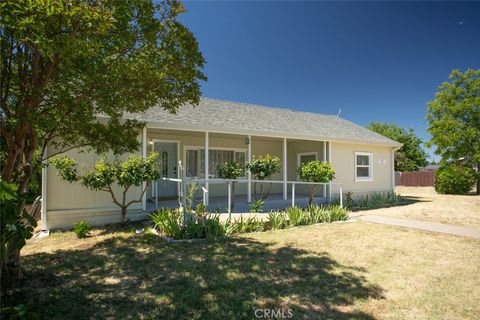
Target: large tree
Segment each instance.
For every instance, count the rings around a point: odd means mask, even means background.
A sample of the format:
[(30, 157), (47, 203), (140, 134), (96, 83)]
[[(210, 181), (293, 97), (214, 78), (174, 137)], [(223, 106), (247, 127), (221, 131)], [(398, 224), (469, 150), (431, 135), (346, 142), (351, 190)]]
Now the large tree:
[(443, 163), (451, 162), (455, 162), (461, 159), (466, 165), (477, 169), (477, 194), (480, 194), (480, 177), (479, 173), (480, 165), (480, 70), (467, 69), (464, 73), (458, 70), (453, 70), (449, 76), (448, 81), (440, 85), (438, 89), (434, 100), (428, 103), (428, 112), (426, 118), (428, 122), (428, 130), (433, 137), (428, 144), (436, 146), (435, 153), (441, 156)]
[[(154, 3), (150, 0), (126, 0), (118, 1), (96, 0), (52, 0), (46, 1), (8, 0), (0, 2), (1, 17), (0, 24), (1, 59), (0, 74), (1, 168), (1, 179), (17, 184), (19, 194), (25, 194), (33, 173), (42, 165), (47, 144), (58, 153), (77, 147), (88, 147), (100, 153), (110, 150), (117, 154), (138, 149), (137, 134), (142, 124), (136, 121), (122, 119), (125, 112), (141, 112), (156, 104), (174, 113), (182, 104), (189, 103), (198, 104), (200, 95), (199, 80), (206, 80), (202, 70), (204, 61), (195, 38), (190, 31), (176, 19), (185, 9), (177, 0), (166, 0)], [(11, 256), (7, 262), (16, 267), (18, 263), (19, 252), (10, 252)]]
[(368, 125), (367, 128), (391, 139), (404, 144), (400, 149), (395, 151), (395, 156), (394, 163), (395, 171), (414, 171), (421, 167), (426, 166), (428, 162), (426, 153), (422, 147), (423, 140), (417, 136), (411, 128), (407, 129), (401, 127), (393, 123), (392, 124), (373, 122)]

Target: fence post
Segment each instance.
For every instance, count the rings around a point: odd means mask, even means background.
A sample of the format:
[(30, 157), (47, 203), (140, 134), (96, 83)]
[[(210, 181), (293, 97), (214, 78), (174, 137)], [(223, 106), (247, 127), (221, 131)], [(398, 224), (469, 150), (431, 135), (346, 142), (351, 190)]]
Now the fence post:
[(228, 181), (228, 201), (227, 208), (228, 212), (230, 221), (231, 219), (231, 195), (232, 197), (231, 192), (231, 186), (232, 182), (230, 181)]
[(295, 183), (292, 183), (292, 207), (296, 206), (295, 205)]
[(343, 195), (342, 188), (340, 185), (339, 189), (340, 193), (340, 207), (343, 207)]

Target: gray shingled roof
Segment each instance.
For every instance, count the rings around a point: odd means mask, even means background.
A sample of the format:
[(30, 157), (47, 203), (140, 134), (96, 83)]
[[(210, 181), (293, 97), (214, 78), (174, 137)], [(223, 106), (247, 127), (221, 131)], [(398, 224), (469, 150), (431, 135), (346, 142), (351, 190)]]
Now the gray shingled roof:
[(201, 98), (200, 104), (196, 106), (188, 105), (182, 106), (174, 116), (159, 106), (153, 107), (143, 113), (126, 114), (126, 118), (132, 118), (147, 122), (147, 126), (172, 129), (176, 129), (258, 135), (301, 139), (358, 142), (400, 147), (399, 143), (369, 130), (361, 126), (339, 117), (308, 112), (304, 112), (281, 108), (270, 107), (208, 98)]

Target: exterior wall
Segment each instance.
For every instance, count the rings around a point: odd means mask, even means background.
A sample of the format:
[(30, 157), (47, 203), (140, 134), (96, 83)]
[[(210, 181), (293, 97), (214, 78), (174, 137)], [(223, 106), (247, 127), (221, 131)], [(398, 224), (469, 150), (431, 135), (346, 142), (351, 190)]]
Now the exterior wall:
[[(336, 172), (336, 176), (333, 183), (340, 183), (344, 192), (352, 192), (354, 196), (364, 194), (380, 192), (386, 192), (393, 191), (394, 181), (392, 181), (393, 177), (392, 158), (391, 147), (341, 143), (332, 142), (331, 145), (331, 162)], [(355, 152), (365, 152), (372, 153), (373, 181), (355, 181)], [(332, 188), (332, 196), (338, 196), (339, 190), (338, 186), (333, 185)]]
[[(113, 203), (109, 193), (102, 191), (92, 191), (84, 187), (78, 182), (70, 183), (65, 181), (60, 178), (56, 169), (48, 165), (46, 191), (47, 192), (46, 211), (47, 229), (65, 229), (72, 228), (74, 222), (81, 220), (87, 220), (93, 225), (101, 225), (107, 223), (111, 223), (120, 222), (120, 213), (119, 208)], [(92, 152), (83, 152), (78, 149), (74, 149), (63, 154), (74, 158), (80, 165), (79, 171), (81, 171), (93, 166), (101, 157)], [(142, 203), (135, 203), (130, 206), (129, 215), (129, 219), (134, 220), (142, 218), (144, 215), (139, 214), (142, 208)], [(141, 187), (134, 187), (129, 190), (127, 200), (128, 201), (140, 198), (141, 191)], [(120, 187), (114, 187), (114, 193), (120, 197)], [(51, 146), (48, 150), (49, 156), (57, 152)], [(141, 154), (140, 150), (137, 154)]]
[[(47, 179), (46, 190), (47, 194), (46, 209), (47, 229), (71, 228), (74, 222), (81, 220), (87, 220), (94, 225), (119, 222), (120, 216), (118, 207), (113, 204), (110, 196), (107, 192), (97, 191), (91, 191), (77, 183), (69, 183), (62, 180), (58, 175), (57, 170), (50, 166), (47, 170)], [(352, 192), (356, 194), (375, 192), (391, 191), (393, 174), (391, 148), (387, 147), (342, 143), (331, 143), (331, 162), (336, 171), (336, 179), (332, 182), (341, 184), (344, 192)], [(205, 147), (205, 134), (200, 132), (193, 132), (158, 129), (148, 129), (148, 140), (161, 140), (177, 142), (177, 160), (184, 160), (186, 146)], [(318, 160), (324, 160), (324, 149), (328, 160), (329, 145), (321, 141), (292, 140), (287, 140), (288, 180), (297, 180), (297, 153), (316, 152)], [(269, 154), (277, 156), (283, 161), (283, 140), (276, 138), (252, 137), (252, 156), (256, 156)], [(371, 152), (373, 156), (373, 181), (367, 182), (355, 182), (354, 152)], [(248, 145), (244, 143), (247, 136), (209, 133), (209, 148), (231, 148), (248, 150)], [(91, 166), (101, 158), (92, 152), (82, 152), (73, 149), (65, 154), (76, 159), (79, 163)], [(142, 203), (136, 203), (131, 206), (129, 212), (129, 219), (136, 220), (144, 218), (146, 214), (142, 212)], [(226, 184), (210, 184), (210, 197), (227, 195)], [(131, 189), (128, 193), (129, 200), (140, 198), (141, 187)], [(245, 195), (247, 191), (247, 183), (239, 183), (236, 187), (236, 195)], [(283, 184), (273, 184), (271, 193), (282, 193)], [(305, 187), (299, 184), (296, 188), (296, 194), (306, 193)], [(283, 181), (283, 172), (274, 175), (273, 180)], [(338, 186), (332, 186), (332, 196), (338, 196)], [(318, 196), (323, 195), (323, 189), (319, 189)], [(290, 199), (291, 187), (289, 184), (288, 193)], [(56, 151), (49, 148), (49, 155)], [(142, 138), (140, 133), (138, 138), (140, 142)], [(141, 148), (136, 154), (141, 154)], [(114, 190), (119, 193), (119, 187)], [(147, 190), (147, 196), (151, 193)]]

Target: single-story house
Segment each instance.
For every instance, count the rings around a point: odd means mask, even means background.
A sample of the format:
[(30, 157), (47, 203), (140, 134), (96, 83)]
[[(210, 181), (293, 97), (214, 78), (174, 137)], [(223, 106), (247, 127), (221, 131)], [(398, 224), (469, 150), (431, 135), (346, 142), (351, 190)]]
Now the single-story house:
[[(344, 119), (336, 116), (206, 98), (202, 98), (198, 106), (184, 105), (174, 116), (159, 107), (153, 107), (143, 113), (124, 115), (145, 122), (145, 126), (138, 136), (142, 146), (138, 153), (144, 156), (151, 150), (159, 151), (161, 162), (160, 170), (163, 177), (176, 178), (180, 161), (187, 176), (207, 180), (203, 185), (209, 191), (205, 195), (214, 203), (213, 199), (225, 199), (227, 195), (226, 184), (208, 183), (209, 179), (215, 179), (217, 165), (232, 160), (244, 163), (253, 157), (268, 154), (278, 156), (282, 163), (282, 170), (272, 178), (280, 183), (274, 183), (268, 199), (282, 201), (287, 204), (292, 195), (292, 182), (298, 181), (297, 168), (303, 163), (316, 159), (330, 162), (336, 171), (335, 178), (330, 187), (322, 186), (318, 193), (319, 201), (338, 196), (341, 187), (344, 193), (361, 194), (394, 191), (394, 152), (401, 144)], [(42, 229), (70, 228), (75, 221), (88, 220), (94, 225), (119, 221), (119, 211), (106, 192), (88, 190), (79, 183), (69, 183), (62, 180), (55, 168), (49, 166), (43, 169), (42, 180)], [(132, 220), (144, 218), (156, 206), (175, 205), (178, 192), (177, 182), (158, 180), (148, 190), (142, 202), (131, 206), (128, 217)], [(238, 183), (236, 189), (237, 203), (246, 203), (252, 200), (252, 182)], [(87, 165), (93, 165), (99, 158), (97, 154), (72, 150), (66, 154)], [(295, 191), (299, 202), (305, 198), (305, 186), (298, 184)], [(129, 194), (132, 199), (139, 199), (141, 192), (141, 187), (130, 189)], [(252, 178), (247, 172), (245, 179)], [(53, 147), (47, 152), (54, 153)]]

